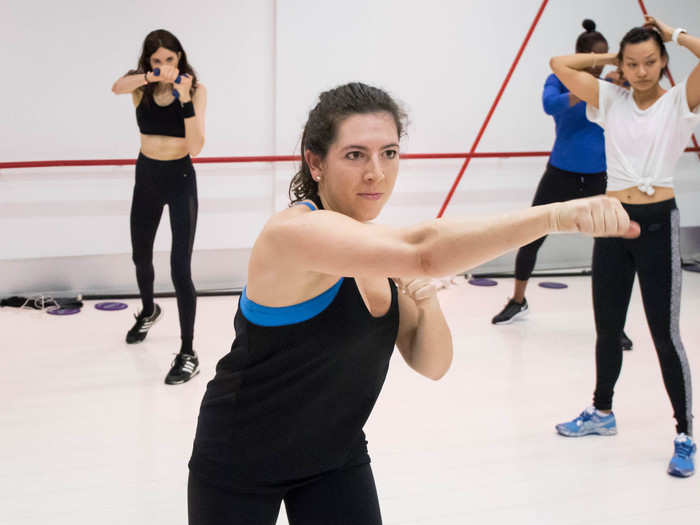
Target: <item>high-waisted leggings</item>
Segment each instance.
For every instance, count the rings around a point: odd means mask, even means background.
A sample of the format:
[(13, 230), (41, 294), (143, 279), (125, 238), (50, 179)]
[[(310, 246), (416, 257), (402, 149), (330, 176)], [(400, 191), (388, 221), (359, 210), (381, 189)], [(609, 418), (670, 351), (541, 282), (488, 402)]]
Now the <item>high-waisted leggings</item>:
[[(583, 174), (565, 171), (548, 164), (546, 169), (538, 185), (532, 204), (534, 206), (566, 201), (577, 198), (590, 197), (605, 193), (607, 178), (605, 172), (588, 174)], [(516, 257), (515, 272), (515, 279), (523, 281), (529, 280), (535, 266), (538, 251), (546, 239), (546, 235), (518, 249)]]
[(623, 352), (619, 342), (624, 325), (634, 280), (635, 273), (638, 277), (646, 317), (657, 353), (665, 386), (673, 407), (677, 432), (692, 434), (692, 396), (690, 370), (686, 354), (680, 338), (679, 323), (681, 284), (681, 270), (678, 211), (674, 198), (656, 203), (641, 205), (622, 204), (632, 219), (641, 225), (641, 236), (635, 239), (607, 238), (595, 238), (593, 257), (592, 275), (594, 314), (597, 335), (596, 348), (596, 385), (593, 405), (600, 410), (611, 410), (614, 387), (621, 371)]
[(153, 245), (164, 206), (168, 205), (172, 236), (171, 262), (171, 276), (176, 293), (182, 339), (191, 339), (193, 335), (196, 306), (196, 293), (191, 274), (191, 263), (198, 211), (197, 189), (195, 172), (189, 155), (180, 159), (167, 161), (153, 160), (140, 153), (136, 165), (135, 183), (130, 218), (133, 261), (136, 267), (136, 275), (144, 311), (152, 311), (154, 290)]

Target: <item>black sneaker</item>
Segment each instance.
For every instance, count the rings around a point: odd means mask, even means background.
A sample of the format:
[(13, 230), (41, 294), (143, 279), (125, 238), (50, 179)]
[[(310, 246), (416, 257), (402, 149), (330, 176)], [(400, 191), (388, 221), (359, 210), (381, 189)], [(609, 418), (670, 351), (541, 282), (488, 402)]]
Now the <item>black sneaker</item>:
[(522, 304), (510, 299), (509, 301), (500, 313), (493, 317), (492, 324), (507, 324), (520, 317), (526, 316), (528, 312), (528, 306), (527, 301), (524, 297)]
[(175, 358), (169, 371), (165, 379), (165, 383), (171, 385), (180, 384), (186, 382), (199, 373), (199, 363), (196, 354), (177, 353)]
[(161, 309), (158, 304), (154, 304), (154, 312), (149, 316), (143, 316), (142, 312), (137, 315), (135, 315), (136, 321), (133, 327), (128, 332), (126, 336), (126, 341), (128, 344), (132, 344), (140, 342), (144, 340), (150, 328), (158, 321), (161, 316)]
[(623, 331), (620, 339), (621, 345), (623, 351), (631, 351), (633, 348), (633, 343), (629, 338)]

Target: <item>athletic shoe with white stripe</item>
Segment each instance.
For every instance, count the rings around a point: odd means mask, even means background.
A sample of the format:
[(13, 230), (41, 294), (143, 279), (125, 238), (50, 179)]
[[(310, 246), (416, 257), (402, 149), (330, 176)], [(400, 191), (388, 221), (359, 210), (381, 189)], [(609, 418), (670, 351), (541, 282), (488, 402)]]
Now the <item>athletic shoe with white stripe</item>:
[(126, 343), (131, 344), (138, 343), (144, 340), (150, 328), (160, 319), (162, 311), (158, 304), (154, 304), (154, 312), (149, 316), (144, 316), (142, 312), (137, 315), (135, 315), (136, 321), (133, 327), (128, 332), (126, 336)]
[(694, 474), (694, 456), (697, 448), (691, 437), (681, 433), (674, 440), (674, 454), (671, 459), (667, 470), (668, 474), (677, 477), (688, 477)]
[(599, 412), (592, 406), (589, 406), (577, 417), (571, 421), (559, 424), (555, 428), (559, 434), (568, 437), (578, 437), (593, 434), (608, 436), (617, 434), (617, 430), (615, 417), (612, 412), (606, 415)]
[(175, 358), (169, 371), (165, 379), (165, 383), (171, 385), (180, 384), (186, 382), (199, 373), (199, 363), (196, 354), (178, 353)]

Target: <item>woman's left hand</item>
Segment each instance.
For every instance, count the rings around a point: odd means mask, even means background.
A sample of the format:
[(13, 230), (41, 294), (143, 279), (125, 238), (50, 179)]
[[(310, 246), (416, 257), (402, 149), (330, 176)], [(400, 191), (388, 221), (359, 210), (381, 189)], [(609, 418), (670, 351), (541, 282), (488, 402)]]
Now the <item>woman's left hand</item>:
[(662, 37), (663, 41), (667, 42), (671, 41), (674, 29), (660, 20), (649, 15), (645, 15), (645, 20), (644, 27), (652, 28), (658, 31)]
[(179, 96), (179, 100), (184, 103), (191, 101), (191, 97), (190, 92), (192, 85), (192, 77), (184, 73), (180, 75), (180, 83), (173, 83), (173, 88), (178, 91)]
[(436, 298), (437, 294), (437, 290), (433, 283), (432, 279), (422, 278), (408, 279), (394, 278), (400, 292), (409, 296), (419, 306), (428, 300)]

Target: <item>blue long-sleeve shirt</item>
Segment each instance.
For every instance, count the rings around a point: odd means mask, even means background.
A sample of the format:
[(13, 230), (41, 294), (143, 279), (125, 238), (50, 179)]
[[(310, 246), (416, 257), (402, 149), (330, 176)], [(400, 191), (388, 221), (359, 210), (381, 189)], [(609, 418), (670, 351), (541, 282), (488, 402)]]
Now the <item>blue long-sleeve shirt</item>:
[(606, 165), (603, 129), (598, 125), (591, 122), (586, 118), (586, 106), (584, 101), (569, 107), (569, 91), (566, 87), (553, 73), (546, 80), (542, 97), (544, 111), (553, 117), (555, 122), (556, 137), (549, 161), (553, 166), (562, 170), (585, 174), (602, 172), (606, 171)]

